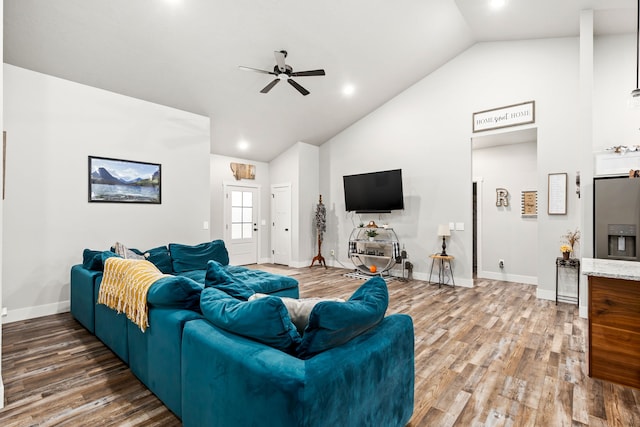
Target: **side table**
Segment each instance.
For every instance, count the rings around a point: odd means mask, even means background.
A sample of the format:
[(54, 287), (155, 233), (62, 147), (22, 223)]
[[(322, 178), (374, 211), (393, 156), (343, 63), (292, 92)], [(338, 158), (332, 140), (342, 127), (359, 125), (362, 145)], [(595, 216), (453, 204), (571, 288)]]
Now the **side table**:
[(447, 265), (451, 274), (452, 286), (455, 287), (455, 283), (452, 265), (451, 266), (451, 262), (454, 258), (453, 256), (449, 255), (434, 254), (429, 256), (432, 260), (432, 264), (429, 279), (429, 284), (434, 283), (431, 280), (434, 264), (439, 261), (439, 268), (438, 274), (439, 276), (438, 281), (439, 289), (443, 284), (447, 285), (444, 283), (445, 275), (446, 277), (445, 265)]
[[(560, 302), (567, 302), (574, 303), (579, 307), (580, 285), (579, 286), (580, 278), (580, 260), (576, 258), (565, 259), (562, 257), (556, 257), (556, 306), (560, 297), (564, 300)], [(559, 295), (558, 290), (558, 277), (559, 267), (567, 268), (576, 270), (576, 297), (564, 295)]]

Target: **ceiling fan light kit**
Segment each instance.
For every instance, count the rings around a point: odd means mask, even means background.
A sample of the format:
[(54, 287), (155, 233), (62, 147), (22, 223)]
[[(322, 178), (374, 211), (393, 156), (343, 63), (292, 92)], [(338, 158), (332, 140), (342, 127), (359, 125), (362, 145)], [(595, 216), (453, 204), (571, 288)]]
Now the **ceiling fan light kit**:
[(274, 52), (276, 63), (272, 71), (268, 71), (250, 67), (240, 66), (239, 68), (246, 71), (250, 71), (277, 76), (259, 92), (266, 94), (276, 85), (282, 80), (285, 80), (300, 93), (305, 96), (310, 93), (308, 90), (291, 78), (293, 77), (324, 76), (326, 72), (322, 69), (296, 72), (293, 71), (293, 68), (285, 63), (285, 59), (287, 56), (287, 51), (283, 50)]

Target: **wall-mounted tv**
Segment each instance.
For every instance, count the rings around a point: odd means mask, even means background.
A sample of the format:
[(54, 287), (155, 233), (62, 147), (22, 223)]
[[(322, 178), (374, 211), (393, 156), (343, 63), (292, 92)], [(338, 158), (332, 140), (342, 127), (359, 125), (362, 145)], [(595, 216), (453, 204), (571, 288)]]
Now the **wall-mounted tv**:
[(404, 209), (404, 205), (402, 179), (402, 173), (401, 169), (392, 170), (361, 174), (353, 175), (348, 175), (343, 177), (345, 201), (346, 210), (358, 213), (388, 213), (394, 210), (400, 210)]

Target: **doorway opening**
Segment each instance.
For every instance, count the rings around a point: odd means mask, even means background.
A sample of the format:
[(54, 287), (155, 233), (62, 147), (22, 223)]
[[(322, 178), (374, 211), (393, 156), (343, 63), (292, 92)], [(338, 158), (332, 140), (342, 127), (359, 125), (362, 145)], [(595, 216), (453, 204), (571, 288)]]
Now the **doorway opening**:
[(523, 194), (537, 191), (538, 180), (537, 165), (537, 127), (522, 130), (510, 131), (472, 138), (472, 219), (473, 223), (472, 244), (473, 279), (486, 279), (533, 284), (537, 283), (537, 249), (538, 245), (537, 216), (523, 215), (521, 206)]

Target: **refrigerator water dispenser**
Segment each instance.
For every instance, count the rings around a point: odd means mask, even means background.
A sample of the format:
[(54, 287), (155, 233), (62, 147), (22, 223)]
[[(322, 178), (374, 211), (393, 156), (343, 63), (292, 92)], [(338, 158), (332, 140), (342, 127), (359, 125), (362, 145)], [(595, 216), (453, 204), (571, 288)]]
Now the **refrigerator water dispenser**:
[(619, 259), (636, 259), (636, 225), (632, 224), (608, 224), (608, 256)]

